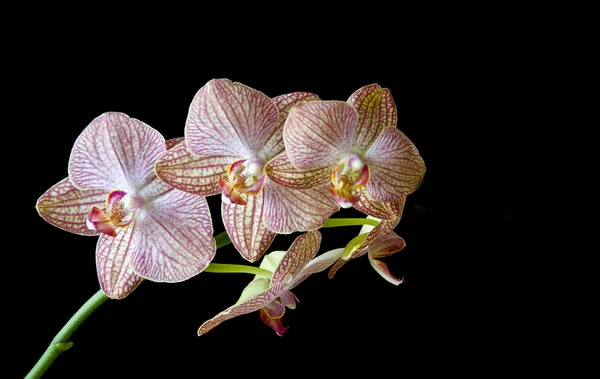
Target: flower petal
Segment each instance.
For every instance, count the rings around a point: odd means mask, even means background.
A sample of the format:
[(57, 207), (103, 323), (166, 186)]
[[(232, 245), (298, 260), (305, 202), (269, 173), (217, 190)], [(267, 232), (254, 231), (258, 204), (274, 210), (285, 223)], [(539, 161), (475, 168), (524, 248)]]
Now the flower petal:
[(136, 239), (134, 234), (135, 224), (135, 220), (133, 225), (125, 229), (120, 229), (115, 237), (104, 235), (100, 236), (97, 244), (96, 253), (96, 263), (99, 281), (103, 292), (109, 297), (115, 299), (122, 299), (131, 293), (141, 282), (142, 278), (134, 272), (131, 263), (132, 253), (133, 249), (136, 244)]
[(384, 258), (392, 255), (398, 252), (403, 249), (406, 245), (405, 240), (392, 231), (386, 238), (376, 243), (369, 246), (368, 251), (369, 255), (373, 258)]
[(356, 192), (359, 200), (353, 207), (363, 213), (378, 219), (393, 220), (401, 217), (404, 208), (406, 197), (403, 197), (398, 200), (389, 202), (379, 202), (372, 199), (368, 194), (366, 188), (363, 188)]
[(381, 130), (387, 127), (396, 127), (397, 123), (397, 112), (395, 103), (388, 88), (382, 88), (377, 84), (370, 84), (359, 89), (351, 95), (347, 102), (357, 110), (358, 116), (356, 128), (353, 137), (352, 145), (362, 153), (366, 152), (370, 145), (375, 141)]
[(367, 187), (368, 194), (375, 200), (383, 202), (394, 201), (413, 192), (420, 184), (425, 173), (425, 165), (416, 148), (410, 140), (400, 131), (392, 126), (382, 130), (378, 138), (365, 155), (365, 159), (370, 168), (371, 177)]
[(185, 128), (186, 145), (195, 154), (205, 156), (234, 156), (240, 158), (252, 158), (260, 152), (269, 136), (273, 133), (273, 128), (278, 118), (278, 109), (269, 97), (258, 91), (239, 83), (234, 83), (227, 79), (215, 79), (210, 81), (198, 91), (191, 104)]
[(226, 230), (233, 244), (243, 257), (250, 262), (254, 262), (261, 258), (271, 244), (276, 235), (265, 226), (263, 222), (263, 193), (253, 196), (248, 196), (245, 205), (231, 204), (222, 203), (222, 219)]
[(296, 238), (280, 262), (271, 279), (271, 284), (282, 283), (288, 283), (301, 272), (304, 267), (315, 257), (319, 249), (322, 237), (320, 231), (316, 230), (301, 235)]
[(311, 260), (302, 270), (288, 285), (288, 290), (292, 289), (312, 274), (323, 271), (328, 268), (333, 264), (340, 259), (342, 253), (344, 249), (340, 247), (339, 249), (335, 249), (322, 254)]
[(86, 224), (88, 215), (93, 207), (104, 208), (107, 195), (111, 191), (105, 190), (78, 190), (72, 183), (69, 178), (65, 178), (50, 188), (37, 200), (36, 207), (39, 214), (45, 221), (59, 228), (75, 234), (86, 235), (98, 235), (99, 233), (88, 228)]
[(354, 251), (358, 253), (363, 253), (359, 255), (353, 254), (352, 258), (356, 258), (364, 254), (364, 253), (363, 249), (367, 248), (369, 245), (373, 246), (387, 239), (390, 234), (398, 224), (400, 220), (400, 217), (395, 220), (383, 220), (369, 232), (367, 236), (359, 246)]
[[(328, 278), (331, 279), (332, 279), (340, 268), (348, 262), (351, 260), (347, 259), (343, 259), (339, 258), (331, 268), (328, 274)], [(343, 251), (345, 249), (341, 249), (343, 253)]]
[(392, 274), (388, 268), (387, 264), (377, 259), (389, 256), (403, 249), (406, 245), (404, 240), (393, 232), (387, 237), (387, 239), (374, 246), (369, 247), (368, 252), (368, 257), (372, 266), (384, 279), (393, 284), (396, 285), (403, 283), (403, 278), (399, 279)]
[(282, 317), (274, 318), (270, 317), (269, 312), (268, 314), (267, 308), (260, 308), (260, 319), (273, 330), (276, 332), (279, 337), (283, 336), (287, 332), (289, 328), (283, 325)]
[(263, 292), (259, 293), (244, 301), (234, 305), (221, 312), (211, 319), (203, 323), (198, 330), (198, 336), (203, 335), (225, 321), (241, 315), (251, 313), (259, 310), (276, 299), (281, 291), (286, 286), (282, 282), (281, 284), (275, 285)]
[(216, 249), (213, 237), (213, 229), (209, 209), (205, 198), (172, 189), (168, 194), (156, 199), (138, 212), (135, 223), (137, 243), (133, 253), (132, 264), (134, 269), (140, 276), (156, 282), (179, 282), (190, 278), (203, 271), (214, 257)]
[(323, 224), (332, 214), (340, 209), (334, 198), (326, 187), (315, 188), (301, 191), (284, 187), (268, 180), (263, 190), (264, 196), (264, 223), (271, 230), (276, 233), (283, 234), (287, 234), (299, 231), (305, 231), (314, 230), (320, 228)]
[(372, 266), (384, 279), (395, 285), (403, 284), (405, 278), (399, 279), (392, 274), (389, 269), (386, 263), (376, 259), (372, 259), (369, 255), (369, 260)]
[(296, 92), (278, 96), (272, 99), (273, 102), (277, 107), (279, 114), (277, 121), (269, 136), (268, 134), (260, 155), (263, 160), (267, 162), (277, 155), (283, 153), (285, 148), (282, 134), (284, 125), (290, 111), (293, 106), (300, 102), (316, 101), (320, 99), (316, 94), (305, 92)]
[(350, 151), (351, 144), (357, 118), (356, 110), (347, 103), (339, 101), (314, 101), (306, 103), (300, 103), (293, 107), (286, 122), (283, 133), (287, 153), (291, 162), (295, 167), (303, 169), (330, 163), (333, 167), (335, 163)]
[(299, 169), (292, 165), (286, 153), (283, 153), (274, 158), (265, 165), (264, 172), (271, 180), (280, 185), (298, 190), (302, 190), (325, 186), (331, 184), (331, 174), (334, 167), (330, 164), (319, 165), (306, 169)]
[(179, 144), (160, 157), (156, 162), (154, 169), (157, 176), (163, 181), (173, 187), (186, 192), (202, 196), (208, 196), (220, 193), (219, 180), (221, 176), (226, 175), (229, 165), (237, 159), (236, 157), (226, 156), (197, 156), (192, 154), (187, 148), (185, 144)]
[(149, 176), (153, 175), (154, 162), (166, 151), (165, 140), (159, 132), (139, 120), (130, 118), (122, 113), (110, 112), (103, 114), (92, 121), (77, 139), (72, 150), (69, 163), (69, 176), (77, 188), (84, 189), (119, 189), (128, 192), (134, 192), (145, 183)]
[(178, 138), (174, 138), (167, 140), (166, 139), (166, 144), (167, 150), (169, 150), (178, 145), (185, 142), (185, 138), (183, 137), (176, 137)]

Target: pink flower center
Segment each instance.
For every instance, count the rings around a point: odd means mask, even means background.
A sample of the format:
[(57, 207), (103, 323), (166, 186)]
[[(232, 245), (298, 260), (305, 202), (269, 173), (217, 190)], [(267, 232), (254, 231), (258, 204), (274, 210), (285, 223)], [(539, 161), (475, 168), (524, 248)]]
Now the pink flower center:
[(233, 203), (242, 205), (246, 204), (245, 196), (254, 196), (260, 193), (264, 185), (266, 178), (263, 172), (264, 162), (260, 157), (255, 157), (250, 159), (237, 161), (231, 164), (228, 169), (228, 174), (226, 178), (220, 178), (219, 183), (222, 195), (222, 201), (227, 204)]
[(136, 212), (139, 208), (141, 204), (141, 200), (138, 196), (127, 193), (123, 191), (116, 190), (109, 193), (106, 199), (105, 211), (94, 206), (87, 217), (87, 225), (89, 229), (115, 237), (117, 228), (126, 228), (132, 223)]
[(336, 165), (332, 173), (332, 178), (333, 187), (329, 188), (330, 192), (334, 195), (337, 201), (342, 208), (351, 208), (358, 200), (358, 196), (356, 192), (366, 185), (369, 179), (369, 172), (368, 165), (363, 162), (358, 154), (351, 153)]

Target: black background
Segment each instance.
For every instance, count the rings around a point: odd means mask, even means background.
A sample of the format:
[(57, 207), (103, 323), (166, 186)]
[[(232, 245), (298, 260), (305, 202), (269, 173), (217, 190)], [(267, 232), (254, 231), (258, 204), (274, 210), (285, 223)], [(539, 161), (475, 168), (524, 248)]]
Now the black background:
[[(112, 75), (83, 69), (53, 78), (52, 85), (37, 88), (34, 104), (44, 98), (44, 107), (33, 106), (27, 116), (26, 141), (35, 153), (35, 172), (20, 172), (20, 181), (26, 183), (18, 197), (17, 222), (28, 230), (24, 244), (15, 254), (15, 270), (26, 273), (16, 287), (18, 302), (13, 313), (19, 320), (19, 377), (33, 366), (55, 334), (79, 307), (98, 290), (94, 253), (97, 238), (73, 235), (49, 225), (36, 214), (35, 201), (50, 187), (66, 176), (70, 150), (79, 133), (97, 116), (106, 111), (121, 111), (154, 127), (168, 139), (182, 136), (189, 105), (196, 92), (211, 78), (226, 77), (262, 91), (270, 97), (296, 91), (312, 91), (325, 100), (345, 100), (362, 85), (377, 83), (390, 89), (398, 107), (398, 127), (414, 142), (424, 159), (428, 170), (421, 188), (409, 196), (402, 220), (395, 231), (407, 240), (407, 248), (384, 260), (397, 277), (405, 276), (406, 283), (396, 287), (382, 279), (371, 267), (366, 257), (347, 263), (331, 281), (324, 272), (312, 276), (293, 291), (300, 300), (297, 309), (287, 311), (283, 322), (291, 329), (281, 338), (259, 320), (258, 312), (229, 320), (200, 338), (195, 333), (202, 323), (234, 303), (252, 276), (241, 274), (202, 274), (178, 285), (143, 282), (126, 300), (105, 302), (72, 336), (74, 347), (59, 357), (44, 378), (130, 377), (169, 378), (206, 376), (203, 371), (217, 369), (228, 375), (247, 374), (274, 375), (328, 373), (343, 375), (366, 369), (375, 375), (401, 375), (411, 368), (421, 370), (486, 358), (489, 345), (506, 337), (505, 310), (498, 304), (504, 300), (499, 284), (506, 273), (498, 268), (511, 247), (513, 206), (511, 110), (516, 105), (507, 94), (508, 77), (484, 65), (464, 67), (428, 61), (405, 67), (367, 70), (370, 74), (327, 72), (321, 78), (295, 79), (256, 76), (236, 70), (194, 70), (183, 72), (126, 71)], [(359, 227), (324, 229), (320, 253), (343, 246), (358, 233)], [(219, 250), (213, 262), (245, 263), (231, 244)], [(216, 234), (224, 230), (220, 220), (220, 197), (208, 197)], [(277, 237), (270, 250), (285, 250), (297, 234)], [(364, 217), (355, 210), (342, 210), (333, 217)]]

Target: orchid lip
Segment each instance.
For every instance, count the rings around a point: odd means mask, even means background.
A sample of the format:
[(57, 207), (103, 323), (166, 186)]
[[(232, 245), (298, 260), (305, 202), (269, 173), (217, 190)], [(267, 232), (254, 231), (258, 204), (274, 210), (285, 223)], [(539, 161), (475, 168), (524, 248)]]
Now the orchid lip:
[(228, 169), (227, 178), (219, 178), (219, 185), (221, 189), (222, 201), (226, 204), (236, 204), (245, 205), (246, 201), (245, 196), (254, 196), (260, 193), (264, 186), (266, 179), (263, 171), (264, 167), (264, 161), (258, 157), (254, 157), (246, 160), (239, 160), (232, 163)]
[(350, 208), (360, 200), (357, 191), (364, 187), (368, 183), (370, 175), (368, 165), (362, 160), (358, 154), (354, 153), (350, 153), (347, 157), (341, 160), (335, 167), (332, 173), (331, 179), (333, 184), (329, 189), (342, 209), (343, 208)]
[(137, 196), (120, 190), (116, 190), (109, 193), (106, 197), (105, 206), (105, 211), (93, 206), (87, 218), (86, 224), (89, 229), (106, 234), (115, 238), (117, 228), (126, 228), (132, 223), (135, 217), (136, 212), (140, 207), (143, 201)]

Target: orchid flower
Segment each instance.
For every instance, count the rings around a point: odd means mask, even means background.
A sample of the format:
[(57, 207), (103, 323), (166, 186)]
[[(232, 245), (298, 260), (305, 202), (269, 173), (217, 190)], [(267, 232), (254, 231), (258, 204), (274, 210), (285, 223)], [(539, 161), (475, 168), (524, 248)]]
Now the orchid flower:
[(395, 285), (403, 283), (405, 279), (399, 279), (391, 273), (386, 263), (378, 259), (387, 257), (403, 249), (406, 245), (404, 239), (397, 235), (393, 230), (398, 224), (400, 219), (392, 220), (379, 220), (376, 218), (369, 216), (367, 218), (376, 220), (381, 222), (377, 226), (369, 225), (363, 225), (360, 231), (359, 236), (352, 240), (343, 251), (337, 261), (331, 268), (328, 275), (332, 279), (340, 268), (351, 259), (355, 259), (363, 256), (367, 254), (370, 263), (377, 273), (382, 276), (385, 280)]
[(203, 196), (222, 194), (222, 220), (234, 245), (244, 258), (251, 262), (257, 261), (267, 250), (277, 233), (288, 234), (297, 231), (307, 231), (319, 228), (339, 207), (325, 187), (300, 191), (281, 186), (269, 180), (263, 171), (265, 164), (284, 151), (282, 132), (284, 123), (291, 108), (298, 103), (319, 99), (315, 94), (296, 92), (271, 99), (263, 93), (239, 83), (234, 83), (226, 79), (215, 79), (210, 81), (198, 91), (191, 104), (185, 128), (185, 144), (175, 147), (156, 162), (155, 171), (159, 178), (174, 187), (187, 192)]
[(271, 278), (256, 276), (243, 291), (238, 301), (233, 305), (202, 324), (198, 331), (198, 335), (203, 335), (225, 321), (241, 315), (259, 311), (261, 320), (270, 327), (280, 336), (289, 329), (283, 325), (282, 318), (287, 308), (294, 310), (299, 299), (290, 291), (312, 274), (326, 269), (338, 259), (343, 249), (336, 249), (315, 258), (321, 242), (321, 235), (319, 231), (311, 231), (296, 238), (287, 252), (281, 251), (275, 251), (265, 256), (262, 261), (260, 267), (273, 273)]
[(91, 122), (77, 139), (71, 153), (68, 169), (69, 176), (53, 186), (39, 198), (36, 207), (41, 217), (52, 225), (73, 233), (90, 236), (100, 235), (96, 250), (96, 265), (101, 288), (107, 296), (117, 299), (123, 298), (133, 291), (143, 278), (158, 282), (179, 282), (190, 278), (203, 271), (214, 257), (216, 248), (212, 237), (213, 229), (209, 209), (205, 199), (173, 188), (157, 178), (153, 171), (155, 160), (182, 139), (167, 142), (159, 132), (142, 122), (121, 113), (111, 112), (102, 114)]
[(414, 191), (420, 183), (425, 172), (425, 165), (413, 143), (397, 128), (397, 110), (390, 91), (374, 84), (360, 88), (346, 101), (315, 101), (298, 103), (290, 112), (283, 131), (286, 152), (269, 162), (265, 170), (269, 178), (281, 185), (304, 190), (330, 184), (329, 189), (342, 208), (354, 207), (366, 214), (385, 219), (395, 219), (401, 211), (399, 201)]

